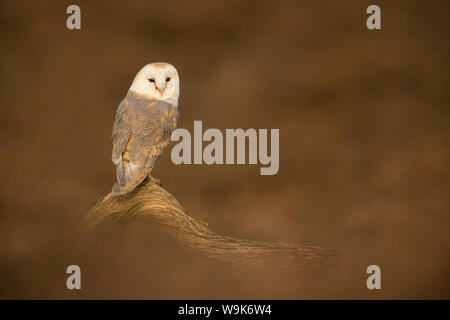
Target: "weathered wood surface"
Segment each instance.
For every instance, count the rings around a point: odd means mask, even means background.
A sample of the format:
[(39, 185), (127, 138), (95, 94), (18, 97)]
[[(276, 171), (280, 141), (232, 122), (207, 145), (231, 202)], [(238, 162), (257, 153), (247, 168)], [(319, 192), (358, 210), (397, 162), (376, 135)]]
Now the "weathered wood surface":
[(86, 222), (96, 229), (103, 229), (134, 222), (141, 222), (159, 227), (164, 231), (184, 245), (201, 253), (211, 258), (234, 264), (258, 267), (274, 266), (279, 267), (307, 269), (335, 269), (338, 264), (339, 257), (333, 249), (282, 243), (266, 243), (220, 235), (212, 231), (205, 222), (195, 218), (186, 211), (173, 196), (160, 186), (150, 181), (146, 182), (129, 194), (121, 196), (108, 195), (96, 203), (86, 216)]

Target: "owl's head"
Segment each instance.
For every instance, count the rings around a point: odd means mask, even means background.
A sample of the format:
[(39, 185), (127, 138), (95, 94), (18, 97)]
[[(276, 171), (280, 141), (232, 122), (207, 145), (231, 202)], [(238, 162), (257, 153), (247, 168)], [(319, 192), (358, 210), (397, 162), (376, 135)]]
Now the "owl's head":
[(179, 90), (179, 77), (175, 67), (167, 63), (160, 62), (158, 63), (152, 63), (145, 66), (138, 72), (130, 88), (130, 90), (147, 97), (164, 101), (176, 106), (178, 106)]

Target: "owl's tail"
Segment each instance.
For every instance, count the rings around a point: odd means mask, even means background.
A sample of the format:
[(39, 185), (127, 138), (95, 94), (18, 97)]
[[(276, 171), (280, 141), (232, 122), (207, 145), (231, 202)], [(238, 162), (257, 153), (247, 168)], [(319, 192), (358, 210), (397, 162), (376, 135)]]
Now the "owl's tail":
[(116, 169), (117, 181), (114, 185), (111, 191), (113, 195), (123, 195), (129, 193), (137, 187), (144, 181), (151, 170), (151, 168), (141, 168), (138, 166), (133, 164), (128, 160), (123, 161), (121, 157), (116, 165)]
[(114, 195), (124, 195), (132, 191), (137, 187), (146, 179), (146, 175), (144, 175), (140, 178), (135, 180), (130, 181), (125, 185), (121, 185), (117, 182), (114, 184), (111, 193)]
[(124, 195), (132, 191), (142, 183), (145, 179), (145, 177), (141, 180), (139, 180), (128, 184), (124, 186), (119, 185), (117, 182), (114, 184), (111, 192), (113, 195)]
[(116, 182), (113, 186), (111, 193), (114, 195), (122, 195), (126, 193), (128, 192), (126, 192), (120, 188), (119, 184)]

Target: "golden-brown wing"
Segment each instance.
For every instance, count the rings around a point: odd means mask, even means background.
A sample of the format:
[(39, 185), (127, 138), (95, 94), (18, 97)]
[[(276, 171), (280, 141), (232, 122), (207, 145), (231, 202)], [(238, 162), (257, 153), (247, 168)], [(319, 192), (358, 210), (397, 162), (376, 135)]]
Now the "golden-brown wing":
[[(142, 182), (150, 173), (153, 168), (156, 164), (159, 157), (169, 143), (172, 131), (176, 128), (178, 116), (177, 108), (169, 104), (162, 101), (138, 98), (131, 96), (128, 100), (129, 113), (123, 112), (121, 113), (126, 116), (119, 117), (119, 119), (128, 119), (127, 125), (123, 126), (122, 130), (118, 130), (117, 141), (114, 145), (118, 150), (120, 146), (124, 145), (122, 151), (117, 159), (116, 166), (117, 183), (113, 188), (113, 193), (118, 194), (124, 194), (130, 192)], [(115, 147), (113, 147), (113, 163), (115, 154)], [(121, 127), (120, 120), (117, 126)], [(126, 143), (122, 143), (125, 139)]]

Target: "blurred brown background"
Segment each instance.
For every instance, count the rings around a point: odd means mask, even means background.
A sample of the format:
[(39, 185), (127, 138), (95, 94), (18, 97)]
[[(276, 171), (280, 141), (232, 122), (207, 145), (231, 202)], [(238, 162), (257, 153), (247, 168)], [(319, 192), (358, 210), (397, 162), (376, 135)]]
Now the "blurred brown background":
[[(0, 298), (212, 298), (450, 298), (450, 273), (449, 198), (450, 190), (448, 1), (333, 1), (252, 2), (234, 1), (141, 1), (105, 1), (1, 2), (1, 75), (0, 162), (1, 166), (0, 205)], [(173, 165), (170, 160), (170, 144), (153, 175), (195, 216), (205, 220), (216, 232), (258, 240), (292, 242), (333, 248), (356, 260), (339, 272), (329, 274), (240, 269), (208, 260), (183, 248), (156, 229), (135, 225), (97, 236), (85, 232), (80, 223), (94, 202), (109, 192), (115, 179), (111, 158), (111, 131), (115, 110), (138, 70), (147, 62), (164, 61), (175, 64), (181, 76), (180, 126), (192, 130), (194, 120), (202, 120), (204, 128), (280, 128), (280, 172), (275, 176), (259, 176), (259, 165), (218, 166)], [(367, 291), (365, 268), (372, 263), (382, 267), (382, 291)], [(82, 291), (67, 291), (65, 268), (72, 263), (82, 268)], [(82, 10), (82, 31), (66, 30), (66, 7), (76, 2)], [(367, 31), (365, 10), (370, 3), (381, 6), (382, 31)]]

